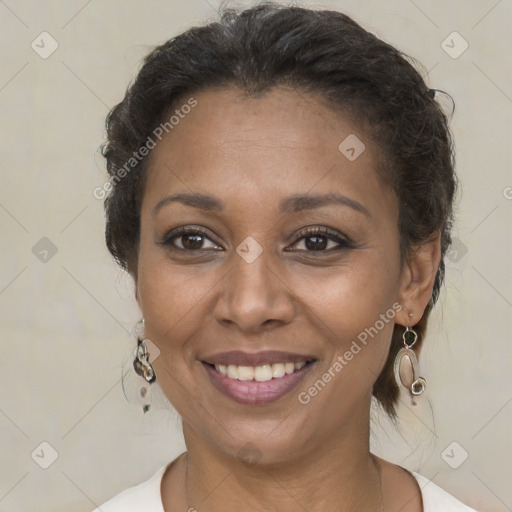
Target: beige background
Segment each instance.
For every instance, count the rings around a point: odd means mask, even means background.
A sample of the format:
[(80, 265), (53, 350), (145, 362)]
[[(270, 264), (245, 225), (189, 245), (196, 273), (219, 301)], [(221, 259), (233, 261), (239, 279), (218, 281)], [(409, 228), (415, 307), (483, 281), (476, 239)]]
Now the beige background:
[[(144, 415), (140, 407), (126, 402), (120, 383), (121, 367), (134, 346), (133, 329), (139, 317), (129, 279), (115, 267), (103, 244), (103, 203), (93, 197), (92, 190), (104, 183), (103, 162), (97, 151), (102, 141), (105, 114), (120, 100), (142, 57), (150, 48), (193, 25), (216, 16), (217, 0), (114, 0), (32, 1), (0, 0), (0, 85), (1, 161), (0, 218), (1, 234), (0, 309), (2, 333), (0, 367), (0, 511), (86, 512), (127, 487), (143, 481), (184, 449), (178, 416), (161, 406)], [(462, 185), (456, 232), (458, 250), (449, 257), (447, 281), (420, 363), (430, 386), (416, 410), (401, 402), (399, 430), (389, 425), (384, 415), (375, 411), (372, 445), (375, 453), (426, 476), (473, 507), (486, 511), (512, 511), (510, 422), (512, 418), (511, 354), (512, 314), (512, 211), (511, 138), (512, 82), (510, 63), (512, 4), (509, 0), (450, 1), (394, 0), (385, 2), (341, 0), (323, 4), (346, 12), (369, 29), (422, 62), (429, 71), (430, 85), (448, 91), (458, 103), (452, 122), (458, 151), (458, 170)], [(46, 60), (30, 47), (42, 31), (48, 31), (60, 47)], [(458, 59), (447, 55), (441, 42), (456, 30), (470, 46)], [(58, 252), (44, 254), (32, 248), (43, 237), (49, 238)], [(39, 466), (50, 462), (53, 449), (59, 456), (46, 470)], [(453, 40), (454, 52), (461, 49), (462, 40)], [(164, 403), (157, 394), (155, 404)]]

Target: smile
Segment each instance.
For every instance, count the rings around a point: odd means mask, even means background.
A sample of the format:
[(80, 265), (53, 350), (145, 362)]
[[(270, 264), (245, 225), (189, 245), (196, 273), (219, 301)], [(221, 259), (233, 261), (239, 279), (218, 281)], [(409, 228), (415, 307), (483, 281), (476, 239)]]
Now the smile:
[(257, 365), (223, 364), (219, 362), (211, 362), (201, 361), (202, 365), (206, 372), (209, 381), (215, 389), (231, 400), (245, 405), (261, 405), (270, 403), (278, 400), (291, 392), (317, 364), (317, 360), (313, 358), (302, 358), (302, 361), (288, 361), (283, 357), (281, 362), (263, 362), (258, 360)]
[(226, 365), (219, 364), (214, 366), (215, 370), (221, 374), (229, 378), (241, 381), (251, 381), (264, 382), (273, 379), (281, 378), (287, 375), (292, 374), (314, 360), (307, 360), (309, 361), (295, 363), (291, 362), (271, 364), (266, 364), (254, 367), (252, 366)]

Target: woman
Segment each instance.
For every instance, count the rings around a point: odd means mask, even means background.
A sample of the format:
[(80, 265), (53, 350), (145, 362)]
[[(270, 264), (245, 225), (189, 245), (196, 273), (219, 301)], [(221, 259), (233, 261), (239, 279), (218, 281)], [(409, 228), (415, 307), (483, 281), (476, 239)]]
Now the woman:
[(415, 355), (425, 333), (428, 316), (437, 299), (444, 274), (443, 259), (449, 245), (455, 181), (451, 140), (446, 118), (421, 77), (404, 56), (341, 13), (265, 4), (241, 12), (225, 11), (220, 21), (188, 31), (151, 51), (122, 102), (108, 115), (108, 139), (104, 149), (112, 190), (106, 202), (108, 248), (121, 266), (133, 276), (144, 326), (133, 367), (149, 382), (157, 381), (182, 418), (187, 452), (158, 471), (150, 481), (129, 489), (100, 507), (103, 512), (125, 511), (356, 510), (419, 512), (472, 510), (427, 479), (373, 455), (369, 449), (369, 417), (372, 395), (393, 419), (401, 386), (417, 401), (427, 384), (419, 374)]

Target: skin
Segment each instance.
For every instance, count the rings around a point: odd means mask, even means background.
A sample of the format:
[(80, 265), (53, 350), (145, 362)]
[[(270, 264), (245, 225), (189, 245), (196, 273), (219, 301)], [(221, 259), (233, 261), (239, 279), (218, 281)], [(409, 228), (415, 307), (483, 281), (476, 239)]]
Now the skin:
[[(386, 360), (393, 329), (392, 320), (305, 406), (297, 400), (298, 392), (306, 390), (348, 350), (353, 340), (396, 303), (404, 307), (393, 320), (403, 326), (418, 323), (429, 300), (440, 258), (439, 235), (417, 249), (412, 258), (400, 267), (397, 198), (377, 175), (377, 150), (355, 122), (328, 107), (319, 97), (279, 87), (258, 98), (249, 98), (237, 89), (208, 90), (194, 95), (198, 104), (151, 152), (141, 211), (141, 236), (136, 274), (136, 296), (145, 320), (146, 335), (161, 351), (153, 364), (160, 386), (182, 418), (187, 451), (169, 466), (162, 481), (162, 499), (166, 512), (195, 508), (200, 512), (247, 510), (306, 511), (340, 510), (380, 510), (380, 473), (385, 511), (421, 512), (421, 491), (412, 475), (400, 468), (369, 453), (369, 416), (372, 387)], [(208, 355), (229, 350), (261, 351), (274, 349), (315, 356), (317, 364), (296, 389), (273, 403), (255, 406), (238, 404), (219, 392), (211, 383), (200, 361)], [(342, 204), (329, 204), (318, 208), (288, 213), (279, 212), (280, 201), (296, 194), (326, 194), (336, 192), (362, 204), (368, 215)], [(205, 211), (176, 202), (168, 203), (153, 214), (155, 206), (165, 197), (179, 193), (201, 193), (217, 197), (224, 205), (222, 212)], [(297, 235), (303, 227), (328, 228), (351, 241), (349, 247), (330, 241)], [(367, 148), (354, 162), (347, 159), (337, 147), (349, 134), (355, 134)], [(258, 242), (263, 252), (249, 264), (235, 250), (248, 235)], [(179, 235), (166, 245), (159, 243), (176, 227), (193, 225), (206, 232), (202, 239)], [(236, 455), (249, 447), (257, 454), (257, 463), (246, 463)]]

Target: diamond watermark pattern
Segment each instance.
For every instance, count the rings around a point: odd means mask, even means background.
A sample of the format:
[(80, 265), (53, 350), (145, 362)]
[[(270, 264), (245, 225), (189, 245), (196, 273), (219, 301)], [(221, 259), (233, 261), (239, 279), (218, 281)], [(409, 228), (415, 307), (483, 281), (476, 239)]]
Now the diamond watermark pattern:
[(341, 153), (350, 161), (355, 161), (365, 150), (365, 145), (355, 134), (350, 134), (339, 144), (338, 148)]
[(466, 51), (469, 46), (468, 42), (461, 36), (462, 35), (455, 31), (450, 34), (443, 40), (441, 44), (441, 48), (453, 59), (457, 59)]
[(462, 465), (467, 459), (469, 454), (458, 442), (454, 441), (445, 448), (441, 454), (441, 458), (453, 469), (456, 469)]
[(59, 46), (57, 41), (47, 32), (43, 31), (32, 41), (31, 46), (34, 51), (43, 59), (47, 59), (57, 50)]
[(47, 263), (56, 254), (58, 249), (52, 241), (46, 237), (42, 237), (32, 248), (32, 253), (43, 263)]
[(257, 241), (253, 237), (249, 236), (243, 240), (241, 244), (237, 247), (236, 251), (247, 263), (251, 263), (255, 261), (263, 251), (263, 249)]
[(468, 251), (468, 247), (457, 237), (453, 237), (450, 247), (447, 252), (446, 256), (451, 262), (456, 263), (464, 257)]
[(237, 452), (237, 458), (242, 462), (247, 465), (252, 465), (256, 463), (261, 459), (262, 455), (259, 449), (252, 443), (248, 442)]
[(43, 441), (32, 451), (31, 456), (34, 461), (43, 469), (49, 468), (57, 459), (59, 455), (57, 451), (47, 442)]
[[(144, 344), (146, 347), (148, 355), (148, 362), (151, 364), (159, 357), (160, 353), (160, 349), (151, 340), (147, 338), (143, 340)], [(138, 347), (134, 347), (133, 353), (134, 357), (137, 357)]]

